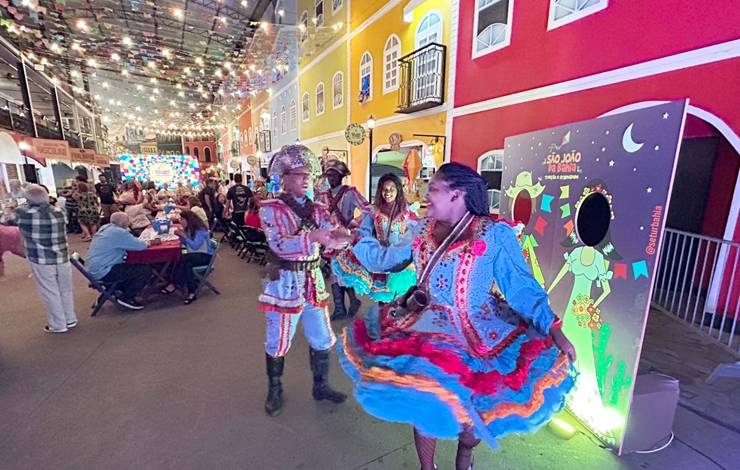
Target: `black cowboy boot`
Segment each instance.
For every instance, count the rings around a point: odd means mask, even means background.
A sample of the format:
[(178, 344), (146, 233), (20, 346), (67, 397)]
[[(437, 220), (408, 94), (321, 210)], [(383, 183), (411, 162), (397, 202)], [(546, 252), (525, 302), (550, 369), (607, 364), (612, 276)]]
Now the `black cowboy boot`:
[(268, 394), (265, 403), (265, 411), (270, 416), (277, 416), (281, 411), (283, 403), (281, 377), (283, 373), (284, 365), (284, 357), (273, 357), (266, 353), (266, 367), (269, 383)]
[(334, 309), (333, 313), (331, 317), (331, 321), (342, 319), (347, 317), (348, 314), (345, 305), (344, 300), (344, 296), (345, 288), (335, 283), (331, 287), (334, 305)]
[(314, 381), (313, 388), (313, 398), (318, 401), (323, 400), (328, 400), (337, 403), (343, 403), (346, 399), (346, 395), (340, 392), (333, 390), (328, 384), (329, 358), (329, 350), (320, 351), (310, 348), (310, 363)]
[(349, 317), (354, 317), (358, 312), (361, 306), (361, 301), (357, 297), (354, 289), (350, 288), (345, 288), (346, 291), (350, 300), (350, 305), (346, 312)]

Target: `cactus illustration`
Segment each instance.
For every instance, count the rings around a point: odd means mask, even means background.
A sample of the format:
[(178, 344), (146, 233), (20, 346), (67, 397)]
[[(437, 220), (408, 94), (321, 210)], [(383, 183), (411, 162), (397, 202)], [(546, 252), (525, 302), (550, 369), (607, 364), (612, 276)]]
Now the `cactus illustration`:
[(619, 361), (616, 372), (612, 378), (612, 387), (609, 402), (611, 405), (616, 406), (619, 400), (621, 394), (624, 389), (630, 387), (632, 383), (632, 377), (626, 377), (626, 366), (624, 361)]
[(597, 383), (603, 400), (606, 394), (606, 378), (613, 361), (613, 356), (606, 352), (611, 333), (611, 328), (608, 323), (604, 323), (598, 330), (592, 332), (595, 340), (597, 337), (599, 341), (594, 341), (594, 346), (596, 375)]

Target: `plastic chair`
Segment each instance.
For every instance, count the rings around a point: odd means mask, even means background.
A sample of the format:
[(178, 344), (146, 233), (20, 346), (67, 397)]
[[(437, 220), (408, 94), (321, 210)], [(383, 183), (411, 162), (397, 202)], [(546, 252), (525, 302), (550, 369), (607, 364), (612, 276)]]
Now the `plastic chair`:
[(245, 250), (240, 256), (248, 262), (257, 261), (261, 264), (265, 264), (267, 251), (269, 247), (267, 242), (265, 233), (261, 230), (252, 227), (244, 226), (241, 229), (242, 236), (245, 241)]

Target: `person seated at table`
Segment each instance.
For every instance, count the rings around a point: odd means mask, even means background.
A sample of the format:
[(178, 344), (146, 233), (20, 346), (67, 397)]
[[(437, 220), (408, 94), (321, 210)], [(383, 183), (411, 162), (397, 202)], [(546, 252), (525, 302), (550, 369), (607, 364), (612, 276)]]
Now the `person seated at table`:
[(130, 223), (130, 229), (135, 236), (139, 236), (144, 229), (150, 224), (150, 222), (143, 198), (135, 199), (132, 192), (127, 191), (119, 198), (119, 202), (123, 207), (124, 213), (128, 216)]
[(189, 210), (196, 214), (208, 227), (208, 219), (207, 215), (205, 211), (202, 207), (200, 202), (198, 198), (194, 196), (189, 196), (186, 201), (186, 204), (182, 206), (175, 206), (182, 211)]
[(155, 217), (163, 208), (158, 202), (156, 191), (152, 189), (145, 192), (144, 197), (144, 208), (149, 212), (150, 216)]
[(261, 220), (259, 214), (259, 207), (257, 197), (253, 197), (249, 199), (244, 219), (244, 225), (250, 227), (261, 230)]
[(150, 245), (160, 244), (161, 240), (155, 238), (148, 243), (134, 237), (128, 229), (130, 224), (129, 216), (124, 212), (117, 212), (111, 215), (111, 222), (101, 227), (93, 237), (92, 242), (86, 256), (86, 267), (92, 277), (104, 283), (119, 282), (118, 289), (122, 293), (115, 298), (119, 305), (132, 310), (139, 310), (144, 307), (134, 299), (139, 294), (150, 280), (152, 272), (150, 265), (142, 264), (126, 264), (124, 260), (128, 251), (143, 251)]
[(180, 227), (175, 230), (175, 234), (179, 237), (187, 252), (180, 259), (174, 269), (171, 283), (160, 291), (164, 294), (171, 294), (178, 286), (185, 294), (184, 304), (189, 304), (196, 300), (197, 281), (193, 272), (193, 267), (208, 265), (213, 255), (213, 248), (210, 243), (210, 234), (206, 224), (201, 218), (192, 211), (186, 209), (181, 212)]
[(168, 183), (164, 183), (162, 187), (157, 194), (157, 199), (161, 200), (159, 201), (167, 202), (168, 199), (171, 198), (175, 197), (176, 194), (174, 192), (170, 191)]

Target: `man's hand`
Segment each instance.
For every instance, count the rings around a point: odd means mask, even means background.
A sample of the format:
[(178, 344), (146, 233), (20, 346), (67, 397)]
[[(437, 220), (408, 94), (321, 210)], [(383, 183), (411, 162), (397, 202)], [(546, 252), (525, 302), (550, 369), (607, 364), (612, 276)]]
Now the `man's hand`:
[(567, 355), (572, 362), (576, 362), (576, 353), (575, 349), (573, 345), (567, 338), (560, 328), (554, 328), (550, 330), (550, 334), (555, 344), (561, 351)]

